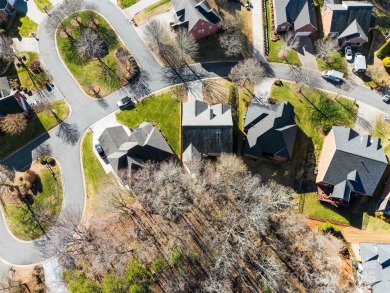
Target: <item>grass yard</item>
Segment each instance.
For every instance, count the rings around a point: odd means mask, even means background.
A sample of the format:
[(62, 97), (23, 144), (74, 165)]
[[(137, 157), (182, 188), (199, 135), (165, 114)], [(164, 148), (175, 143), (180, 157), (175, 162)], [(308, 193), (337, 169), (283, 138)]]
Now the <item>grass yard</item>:
[(348, 76), (347, 67), (346, 63), (345, 58), (343, 58), (339, 52), (337, 52), (331, 57), (329, 62), (328, 63), (322, 59), (317, 57), (316, 58), (319, 70), (321, 71), (326, 70), (335, 70), (345, 73), (344, 77), (346, 78)]
[(144, 22), (148, 20), (152, 17), (169, 11), (173, 8), (173, 6), (170, 0), (161, 0), (149, 6), (137, 14), (135, 15), (134, 19), (137, 24), (140, 25)]
[(34, 0), (35, 3), (39, 11), (44, 12), (44, 8), (48, 9), (46, 10), (51, 10), (53, 6), (52, 7), (52, 3), (48, 0)]
[(138, 2), (138, 0), (118, 0), (117, 2), (120, 8), (124, 9), (129, 7)]
[(278, 101), (289, 101), (294, 107), (294, 111), (296, 115), (295, 119), (297, 124), (306, 135), (311, 138), (314, 146), (314, 154), (318, 160), (326, 132), (330, 130), (333, 125), (340, 126), (353, 127), (357, 112), (357, 108), (351, 100), (339, 96), (336, 100), (332, 99), (332, 95), (323, 91), (312, 88), (308, 88), (304, 87), (302, 94), (298, 94), (299, 85), (291, 82), (283, 82), (282, 86), (273, 86), (271, 92), (271, 97)]
[[(60, 169), (57, 165), (51, 167), (55, 175), (53, 176), (49, 169), (43, 166), (39, 166), (37, 172), (40, 178), (42, 186), (42, 190), (37, 193), (32, 204), (20, 203), (8, 203), (4, 200), (2, 200), (6, 221), (12, 233), (18, 238), (24, 240), (33, 240), (43, 235), (48, 230), (50, 226), (57, 218), (60, 212), (62, 205), (63, 193)], [(41, 216), (46, 213), (47, 217)], [(35, 164), (40, 164), (36, 162)]]
[[(46, 132), (58, 124), (57, 119), (51, 114), (47, 112), (43, 112), (41, 113), (35, 114), (29, 123), (25, 131), (19, 135), (15, 136), (7, 135), (1, 135), (0, 138), (0, 160), (5, 158), (12, 153), (22, 147), (26, 144), (32, 141), (42, 134)], [(61, 100), (53, 102), (53, 106), (56, 111), (58, 117), (62, 120), (66, 119), (69, 114), (69, 108), (65, 100)]]
[(12, 24), (11, 28), (8, 29), (8, 34), (12, 37), (19, 37), (17, 36), (26, 37), (31, 37), (31, 33), (36, 32), (37, 30), (38, 25), (32, 20), (27, 16), (21, 16), (17, 15), (15, 18), (14, 22)]
[(149, 122), (154, 124), (159, 127), (175, 155), (179, 158), (181, 157), (180, 122), (180, 97), (178, 97), (170, 91), (147, 98), (136, 104), (134, 109), (122, 111), (117, 114), (117, 121), (131, 128), (133, 128), (144, 122)]
[(381, 138), (381, 142), (384, 149), (384, 151), (388, 158), (390, 158), (390, 122), (387, 122), (383, 121), (382, 116), (378, 117), (373, 131), (373, 136)]
[[(67, 17), (63, 22), (66, 27), (71, 30), (72, 39), (64, 37), (58, 29), (56, 37), (58, 49), (63, 60), (77, 81), (85, 92), (89, 94), (90, 86), (99, 86), (100, 89), (99, 96), (103, 97), (120, 88), (121, 85), (118, 73), (119, 67), (115, 57), (115, 50), (119, 48), (122, 44), (114, 31), (104, 18), (94, 12), (88, 11), (81, 11)], [(97, 20), (99, 24), (95, 30), (108, 46), (108, 55), (101, 58), (101, 61), (97, 60), (86, 61), (84, 62), (77, 58), (78, 54), (75, 49), (75, 42), (83, 29), (87, 28), (88, 19), (92, 13), (92, 18)], [(80, 17), (81, 21), (81, 26), (75, 26), (71, 24), (73, 18)]]
[(363, 218), (364, 216), (363, 222), (365, 223), (364, 230), (372, 232), (378, 232), (390, 234), (390, 224), (376, 217), (371, 216), (366, 213), (364, 213)]
[[(34, 92), (44, 89), (48, 78), (48, 75), (43, 68), (40, 73), (35, 73), (29, 68), (30, 64), (34, 61), (39, 61), (39, 57), (37, 53), (33, 52), (22, 52), (17, 55), (22, 56), (26, 56), (26, 61), (23, 60), (23, 65), (19, 66), (21, 67), (16, 66), (17, 70), (17, 74), (19, 78), (21, 85)], [(19, 63), (19, 61), (15, 60), (15, 64)]]
[[(278, 54), (284, 42), (283, 40), (273, 41), (270, 38), (272, 26), (270, 16), (272, 12), (270, 8), (269, 2), (268, 0), (266, 4), (267, 10), (267, 19), (268, 27), (269, 49), (269, 54), (267, 57), (268, 61), (272, 62), (285, 63), (287, 62), (294, 65), (300, 65), (300, 63), (298, 55), (296, 51), (294, 50), (289, 50), (285, 58), (285, 60), (279, 59)], [(263, 21), (260, 18), (259, 21)]]

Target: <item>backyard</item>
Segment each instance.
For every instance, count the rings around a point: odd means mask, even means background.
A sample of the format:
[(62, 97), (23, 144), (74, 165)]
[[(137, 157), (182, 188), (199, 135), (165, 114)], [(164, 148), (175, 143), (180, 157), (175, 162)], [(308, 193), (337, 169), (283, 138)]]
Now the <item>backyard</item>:
[[(128, 52), (118, 38), (115, 32), (102, 16), (92, 11), (82, 11), (68, 16), (58, 30), (56, 36), (58, 49), (63, 60), (82, 88), (88, 94), (95, 97), (103, 97), (118, 89), (123, 85), (122, 72), (123, 67), (119, 61), (121, 59), (116, 55), (118, 47), (125, 48), (120, 52)], [(95, 47), (95, 52), (100, 52), (100, 56), (81, 56), (85, 50), (80, 50), (80, 46), (88, 44), (80, 40), (84, 37), (89, 38), (88, 36), (95, 36), (100, 44), (98, 50)], [(134, 68), (132, 63), (131, 67), (133, 72)]]
[(6, 134), (0, 136), (0, 159), (3, 159), (18, 149), (30, 142), (57, 125), (60, 121), (56, 118), (63, 120), (67, 118), (69, 114), (69, 108), (65, 100), (60, 100), (52, 103), (53, 108), (56, 112), (56, 116), (47, 111), (35, 114), (29, 122), (24, 132), (19, 135), (14, 136)]
[(271, 97), (277, 101), (288, 101), (294, 106), (295, 118), (297, 124), (304, 133), (312, 140), (314, 147), (315, 158), (318, 160), (325, 135), (330, 130), (332, 126), (340, 126), (353, 127), (357, 112), (357, 108), (353, 101), (342, 97), (335, 99), (333, 95), (317, 89), (305, 87), (302, 88), (302, 93), (298, 93), (300, 85), (289, 82), (284, 82), (279, 86), (273, 85), (271, 92)]
[(168, 92), (154, 95), (143, 100), (135, 105), (134, 109), (122, 111), (116, 115), (118, 122), (127, 126), (133, 128), (144, 122), (149, 122), (159, 127), (160, 129), (177, 158), (181, 157), (180, 121), (180, 107), (181, 95), (173, 93), (171, 90)]
[[(37, 192), (24, 202), (15, 196), (7, 195), (2, 199), (2, 203), (7, 224), (13, 234), (18, 238), (24, 240), (33, 240), (43, 235), (48, 230), (50, 226), (57, 218), (61, 209), (63, 195), (61, 173), (58, 165), (48, 167), (44, 166), (37, 162), (34, 162), (30, 169), (39, 175), (39, 179), (37, 185), (39, 185)], [(19, 171), (16, 177), (23, 176)]]

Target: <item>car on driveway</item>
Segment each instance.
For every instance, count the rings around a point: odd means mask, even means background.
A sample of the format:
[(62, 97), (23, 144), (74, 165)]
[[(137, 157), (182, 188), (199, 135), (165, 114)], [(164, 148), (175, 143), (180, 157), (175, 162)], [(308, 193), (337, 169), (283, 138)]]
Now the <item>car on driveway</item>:
[(347, 61), (352, 61), (353, 57), (353, 55), (352, 50), (350, 46), (346, 46), (345, 49), (345, 57)]
[(134, 103), (130, 97), (127, 96), (123, 98), (117, 102), (117, 106), (121, 109), (123, 109), (129, 106), (132, 106)]
[(95, 148), (101, 158), (105, 158), (106, 156), (105, 152), (100, 144), (95, 144)]
[(382, 100), (386, 103), (389, 103), (390, 101), (390, 87), (386, 87), (383, 91), (383, 96)]

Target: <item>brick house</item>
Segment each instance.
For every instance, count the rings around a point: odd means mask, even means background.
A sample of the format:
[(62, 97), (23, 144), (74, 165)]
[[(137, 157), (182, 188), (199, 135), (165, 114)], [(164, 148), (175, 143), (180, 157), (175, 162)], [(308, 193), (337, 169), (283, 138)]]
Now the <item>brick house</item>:
[(0, 0), (0, 26), (7, 26), (11, 23), (16, 11), (15, 9), (15, 5), (18, 0)]
[(333, 38), (337, 39), (339, 43), (342, 47), (347, 46), (362, 46), (368, 39), (367, 34), (375, 26), (375, 17), (372, 13), (373, 5), (367, 2), (347, 1), (343, 1), (342, 4), (334, 4), (334, 0), (327, 0), (323, 7), (321, 13), (323, 25), (324, 35)]
[(249, 103), (245, 119), (244, 127), (244, 131), (247, 135), (243, 150), (243, 154), (248, 157), (255, 159), (259, 158), (261, 156), (266, 156), (278, 161), (285, 161), (292, 158), (296, 134), (298, 127), (295, 122), (294, 107), (288, 102), (283, 102), (270, 105), (259, 104), (254, 98), (250, 104)]
[(318, 172), (316, 180), (318, 197), (319, 201), (331, 202), (337, 205), (349, 205), (350, 200), (358, 198), (362, 196), (372, 196), (376, 189), (387, 167), (388, 163), (379, 138), (366, 135), (360, 135), (352, 129), (338, 126), (334, 126), (325, 139), (318, 163)]
[(273, 0), (272, 8), (273, 8), (274, 19), (275, 29), (278, 33), (282, 33), (286, 32), (292, 28), (295, 32), (308, 33), (312, 34), (317, 31), (317, 22), (315, 8), (313, 0)]
[(212, 34), (216, 33), (221, 26), (221, 17), (214, 8), (212, 8), (206, 0), (204, 0), (198, 3), (193, 0), (172, 0), (175, 12), (174, 17), (174, 24), (171, 25), (174, 30), (183, 29), (193, 36), (196, 39), (202, 38)]

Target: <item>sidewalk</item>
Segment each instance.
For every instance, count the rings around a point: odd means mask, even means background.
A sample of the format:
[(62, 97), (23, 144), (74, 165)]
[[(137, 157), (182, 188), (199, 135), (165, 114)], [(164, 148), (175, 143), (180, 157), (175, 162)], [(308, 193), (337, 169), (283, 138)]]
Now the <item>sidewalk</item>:
[(259, 60), (265, 61), (264, 54), (264, 37), (262, 17), (263, 12), (262, 9), (262, 4), (260, 0), (251, 1), (253, 6), (252, 13), (252, 23), (253, 45), (253, 49), (254, 57)]
[(44, 270), (45, 278), (45, 282), (47, 290), (47, 292), (52, 293), (67, 293), (69, 292), (63, 280), (62, 274), (62, 270), (59, 264), (58, 259), (54, 258), (52, 258), (43, 262), (42, 261), (42, 265)]

